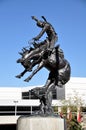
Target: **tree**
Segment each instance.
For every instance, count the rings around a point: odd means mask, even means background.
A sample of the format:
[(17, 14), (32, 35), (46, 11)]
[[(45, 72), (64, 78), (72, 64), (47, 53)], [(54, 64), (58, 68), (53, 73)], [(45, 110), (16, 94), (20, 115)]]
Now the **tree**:
[[(62, 109), (63, 113), (66, 113), (67, 111), (68, 106), (70, 109), (70, 111), (73, 110), (71, 111), (76, 113), (77, 112), (77, 108), (82, 107), (84, 105), (84, 101), (80, 98), (82, 97), (79, 97), (77, 92), (74, 92), (74, 97), (73, 98), (69, 97), (69, 99), (65, 100), (62, 101), (63, 106)], [(67, 126), (67, 130), (81, 130), (82, 128), (81, 124), (77, 121), (77, 114), (72, 114), (72, 116), (71, 120), (67, 118), (67, 116), (65, 116), (66, 118)]]

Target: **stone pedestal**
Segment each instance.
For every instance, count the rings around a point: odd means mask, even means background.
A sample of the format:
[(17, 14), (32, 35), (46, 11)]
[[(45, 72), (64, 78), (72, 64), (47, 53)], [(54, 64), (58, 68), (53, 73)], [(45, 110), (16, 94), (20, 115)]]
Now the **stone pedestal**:
[(66, 130), (65, 123), (64, 119), (63, 119), (59, 117), (37, 117), (31, 116), (33, 117), (20, 117), (17, 122), (17, 130)]

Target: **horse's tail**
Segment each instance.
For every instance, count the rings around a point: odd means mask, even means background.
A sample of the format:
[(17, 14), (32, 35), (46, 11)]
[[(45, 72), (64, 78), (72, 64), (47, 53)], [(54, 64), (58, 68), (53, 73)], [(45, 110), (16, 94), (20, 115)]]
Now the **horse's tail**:
[(59, 77), (58, 75), (58, 82), (63, 85), (67, 83), (70, 79), (71, 72), (71, 68), (69, 62), (66, 60), (67, 63), (66, 63), (65, 67), (59, 70), (58, 73)]

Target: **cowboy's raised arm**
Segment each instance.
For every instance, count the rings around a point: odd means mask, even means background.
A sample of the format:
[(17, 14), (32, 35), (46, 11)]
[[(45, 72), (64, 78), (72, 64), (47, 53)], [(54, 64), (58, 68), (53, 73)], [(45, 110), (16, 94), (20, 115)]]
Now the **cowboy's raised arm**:
[(48, 27), (48, 25), (46, 23), (45, 25), (39, 34), (34, 38), (32, 39), (37, 40), (39, 40), (43, 35), (46, 31)]

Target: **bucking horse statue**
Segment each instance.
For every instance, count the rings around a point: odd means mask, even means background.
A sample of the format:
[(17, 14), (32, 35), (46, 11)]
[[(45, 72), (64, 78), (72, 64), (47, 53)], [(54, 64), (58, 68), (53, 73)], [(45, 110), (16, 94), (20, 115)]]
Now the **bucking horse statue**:
[[(31, 46), (27, 48), (26, 47), (21, 50), (23, 51), (19, 53), (21, 56), (21, 58), (17, 60), (17, 63), (21, 63), (25, 69), (24, 70), (24, 71), (20, 73), (20, 74), (15, 77), (20, 78), (27, 72), (33, 72), (23, 81), (29, 82), (34, 75), (40, 70), (44, 67), (48, 70), (49, 70), (49, 75), (47, 80), (44, 86), (42, 87), (37, 87), (33, 89), (32, 88), (29, 92), (33, 94), (39, 99), (40, 99), (40, 111), (38, 113), (40, 114), (49, 115), (53, 113), (52, 104), (52, 90), (56, 87), (62, 87), (69, 81), (71, 72), (71, 68), (69, 62), (65, 59), (63, 51), (60, 47), (60, 45), (58, 45), (52, 48), (52, 49), (45, 46), (48, 43), (45, 43), (50, 41), (44, 40), (43, 43), (38, 43), (37, 40), (39, 39), (33, 39), (31, 43), (30, 41)], [(38, 22), (36, 18), (34, 16), (33, 18)], [(44, 93), (40, 95), (40, 92)], [(37, 67), (33, 68), (37, 65)], [(50, 31), (52, 31), (51, 29)], [(40, 37), (39, 35), (38, 37)], [(35, 52), (37, 53), (34, 53)]]
[[(68, 82), (70, 78), (70, 74), (71, 70), (69, 62), (64, 58), (64, 54), (62, 50), (58, 44), (52, 51), (51, 54), (48, 54), (48, 52), (46, 49), (45, 52), (41, 52), (36, 56), (30, 59), (28, 57), (29, 53), (34, 50), (34, 49), (36, 49), (31, 47), (30, 49), (24, 48), (23, 47), (22, 52), (18, 53), (22, 56), (21, 58), (17, 60), (17, 63), (21, 63), (24, 67), (25, 68), (23, 72), (16, 76), (17, 78), (21, 78), (26, 72), (30, 72), (32, 71), (31, 75), (24, 80), (24, 81), (29, 82), (34, 75), (41, 69), (44, 67), (50, 71), (49, 76), (46, 83), (43, 87), (38, 88), (38, 87), (31, 90), (31, 91), (34, 95), (40, 99), (41, 105), (40, 105), (42, 112), (48, 111), (46, 112), (52, 111), (52, 109), (51, 105), (52, 101), (51, 97), (52, 95), (51, 93), (53, 88), (58, 87), (64, 87), (62, 86)], [(40, 91), (42, 91), (46, 94), (44, 95), (40, 97), (41, 96), (37, 93)], [(37, 69), (36, 67), (33, 71), (33, 69), (35, 65), (37, 65)], [(32, 45), (36, 46), (39, 44), (36, 45), (36, 42)]]

